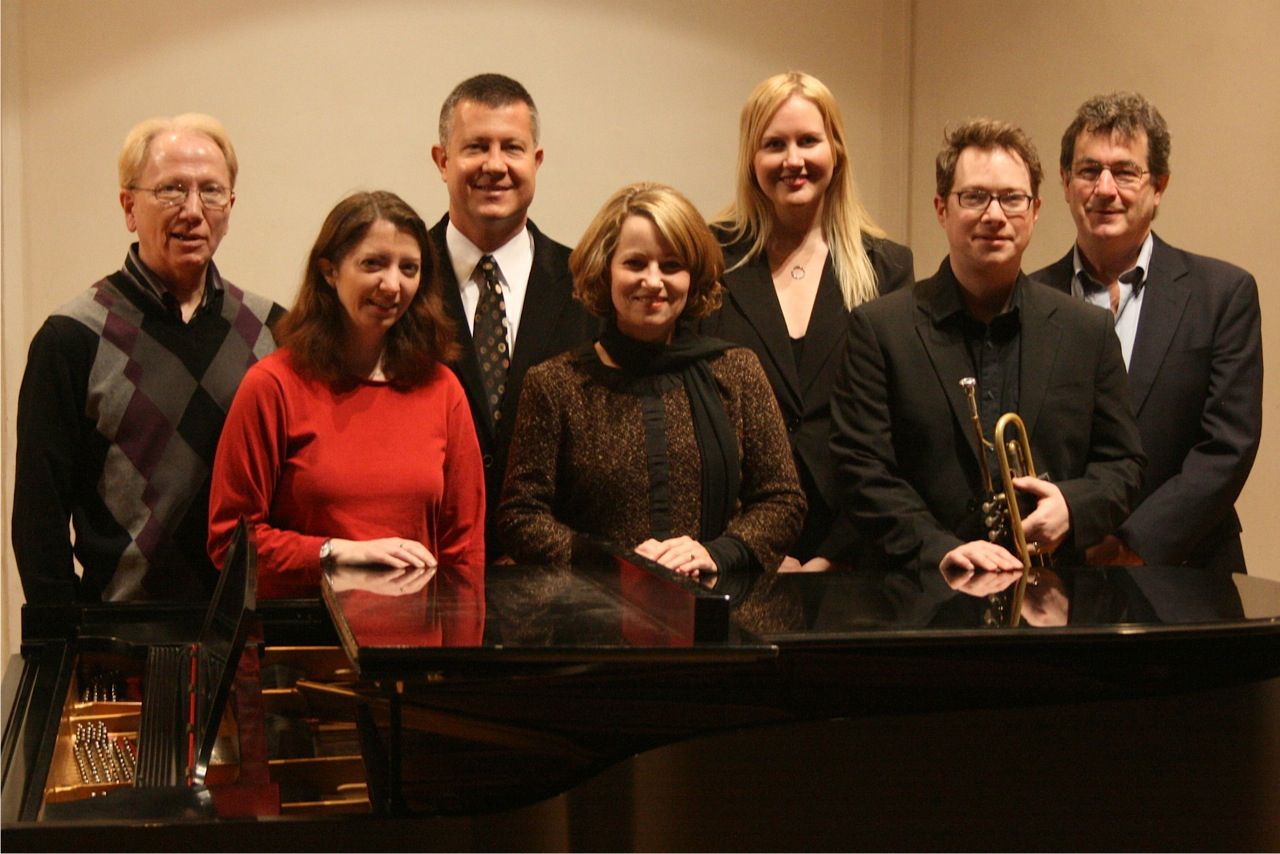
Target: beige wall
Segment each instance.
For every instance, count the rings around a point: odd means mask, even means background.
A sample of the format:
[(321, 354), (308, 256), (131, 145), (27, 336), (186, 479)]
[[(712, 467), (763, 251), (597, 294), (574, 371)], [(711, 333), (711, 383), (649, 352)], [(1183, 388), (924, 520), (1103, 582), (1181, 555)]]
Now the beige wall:
[[(220, 116), (234, 138), (243, 165), (230, 232), (217, 262), (232, 281), (288, 303), (318, 222), (337, 199), (355, 188), (393, 188), (433, 221), (445, 210), (445, 191), (428, 160), (439, 104), (456, 81), (483, 70), (501, 70), (526, 82), (541, 106), (546, 154), (533, 215), (549, 234), (572, 244), (605, 196), (628, 180), (663, 180), (682, 188), (709, 215), (730, 198), (738, 110), (753, 84), (777, 70), (801, 67), (825, 80), (843, 106), (860, 183), (869, 206), (894, 237), (912, 243), (921, 275), (930, 272), (946, 249), (931, 212), (932, 160), (945, 121), (983, 112), (1023, 123), (1053, 162), (1056, 140), (1078, 102), (1098, 90), (1139, 87), (1159, 104), (1172, 125), (1174, 178), (1158, 225), (1171, 242), (1230, 258), (1258, 275), (1268, 317), (1280, 265), (1273, 216), (1262, 208), (1280, 195), (1276, 168), (1263, 146), (1280, 128), (1274, 83), (1280, 76), (1272, 46), (1280, 36), (1280, 5), (1269, 2), (1010, 2), (1000, 5), (939, 0), (631, 0), (614, 4), (589, 0), (369, 0), (358, 3), (306, 0), (3, 0), (0, 294), (3, 419), (2, 488), (4, 655), (16, 648), (19, 589), (8, 539), (16, 398), (27, 344), (47, 313), (120, 263), (129, 238), (115, 197), (114, 162), (124, 132), (141, 117), (199, 109)], [(1246, 547), (1254, 572), (1280, 578), (1280, 569), (1266, 560), (1280, 543), (1264, 484), (1279, 473), (1280, 448), (1266, 441), (1245, 505)], [(1037, 267), (1065, 251), (1071, 240), (1070, 218), (1051, 189), (1027, 263)], [(1274, 426), (1274, 393), (1268, 393), (1268, 417)]]

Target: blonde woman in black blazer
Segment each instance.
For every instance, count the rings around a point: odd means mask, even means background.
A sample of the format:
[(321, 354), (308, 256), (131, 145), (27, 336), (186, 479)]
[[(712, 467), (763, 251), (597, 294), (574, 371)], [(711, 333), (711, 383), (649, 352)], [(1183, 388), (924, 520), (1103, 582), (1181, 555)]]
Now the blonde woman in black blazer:
[(810, 506), (802, 532), (779, 571), (820, 571), (856, 562), (859, 545), (847, 516), (841, 513), (833, 461), (829, 449), (831, 392), (847, 336), (849, 310), (864, 302), (913, 282), (913, 260), (910, 250), (887, 239), (861, 204), (852, 175), (840, 111), (828, 87), (809, 75), (792, 71), (764, 80), (750, 95), (741, 115), (736, 198), (713, 223), (726, 255), (724, 307), (702, 323), (703, 332), (753, 348), (764, 367), (786, 422), (792, 453)]

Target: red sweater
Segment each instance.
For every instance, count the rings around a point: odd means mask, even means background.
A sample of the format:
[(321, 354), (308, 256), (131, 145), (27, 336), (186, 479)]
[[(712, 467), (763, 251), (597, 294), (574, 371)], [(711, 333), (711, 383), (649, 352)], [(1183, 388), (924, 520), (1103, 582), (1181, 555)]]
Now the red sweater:
[(439, 585), (462, 598), (483, 601), (485, 493), (481, 456), (466, 396), (453, 373), (441, 365), (424, 385), (403, 393), (385, 383), (365, 382), (340, 393), (324, 382), (300, 375), (288, 350), (280, 350), (254, 365), (244, 377), (228, 414), (213, 466), (210, 502), (209, 549), (215, 565), (222, 567), (236, 521), (243, 514), (257, 533), (259, 597), (317, 596), (320, 570), (319, 549), (327, 537), (358, 540), (398, 537), (420, 541), (439, 560)]

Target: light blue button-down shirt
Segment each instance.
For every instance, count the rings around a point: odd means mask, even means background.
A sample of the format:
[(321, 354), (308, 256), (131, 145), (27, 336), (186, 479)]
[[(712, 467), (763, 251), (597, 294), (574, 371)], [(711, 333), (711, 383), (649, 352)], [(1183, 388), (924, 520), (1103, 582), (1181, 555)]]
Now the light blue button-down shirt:
[[(1119, 276), (1119, 301), (1115, 316), (1115, 330), (1121, 344), (1124, 363), (1128, 369), (1138, 326), (1147, 275), (1154, 244), (1152, 232), (1148, 232), (1134, 267)], [(1072, 295), (1111, 311), (1111, 298), (1107, 285), (1096, 281), (1085, 270), (1081, 253), (1077, 243), (1073, 253), (1074, 274), (1072, 284)]]

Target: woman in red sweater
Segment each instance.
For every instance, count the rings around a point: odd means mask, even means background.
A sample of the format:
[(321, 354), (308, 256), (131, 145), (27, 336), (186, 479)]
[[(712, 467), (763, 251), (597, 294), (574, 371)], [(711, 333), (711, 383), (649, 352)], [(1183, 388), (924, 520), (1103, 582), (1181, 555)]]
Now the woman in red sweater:
[(484, 544), (484, 483), (481, 457), (464, 390), (444, 362), (454, 354), (453, 327), (443, 305), (437, 260), (424, 223), (404, 201), (387, 191), (351, 195), (330, 211), (311, 252), (296, 304), (275, 330), (281, 348), (255, 365), (242, 382), (227, 417), (214, 464), (210, 506), (210, 553), (221, 567), (237, 520), (245, 515), (257, 535), (260, 597), (316, 596), (322, 568), (372, 566), (392, 568), (375, 575), (382, 592), (417, 592), (437, 573), (440, 589), (483, 603)]

